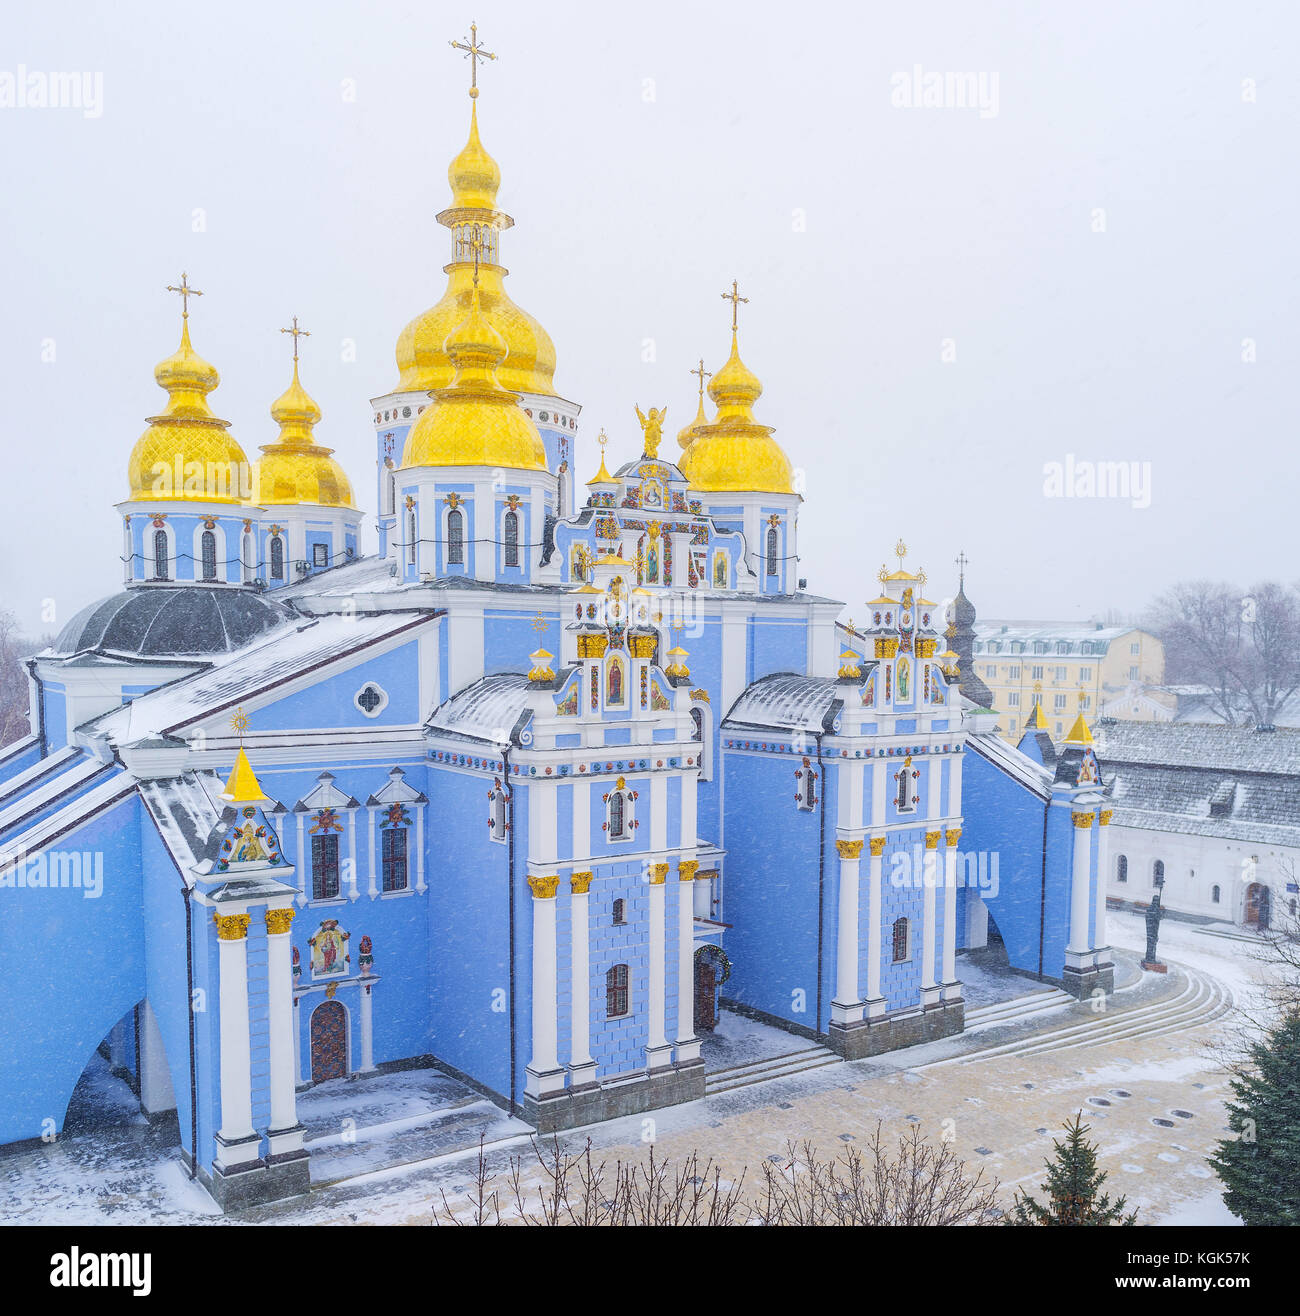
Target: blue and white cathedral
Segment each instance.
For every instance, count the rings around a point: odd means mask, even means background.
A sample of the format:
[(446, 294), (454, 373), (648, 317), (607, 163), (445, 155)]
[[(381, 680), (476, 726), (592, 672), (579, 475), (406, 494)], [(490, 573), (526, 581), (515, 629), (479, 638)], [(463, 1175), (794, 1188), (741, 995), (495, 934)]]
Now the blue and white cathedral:
[[(447, 291), (397, 339), (397, 386), (374, 400), (379, 551), (360, 554), (358, 509), (346, 474), (314, 434), (321, 413), (299, 379), (299, 327), (293, 323), (293, 373), (254, 461), (209, 404), (219, 376), (190, 343), (193, 290), (183, 278), (180, 346), (155, 371), (168, 400), (131, 451), (122, 515), (123, 590), (81, 611), (30, 665), (31, 735), (0, 752), (0, 896), (9, 973), (0, 1062), (0, 1143), (56, 1137), (91, 1053), (108, 1044), (150, 1117), (175, 1117), (185, 1162), (226, 1208), (306, 1191), (310, 1165), (296, 1099), (307, 1086), (424, 1063), (454, 1074), (544, 1131), (702, 1098), (706, 1063), (700, 1048), (723, 1006), (822, 1042), (851, 1060), (962, 1030), (961, 952), (1001, 939), (1010, 964), (1083, 996), (1113, 985), (1105, 934), (1106, 803), (1101, 773), (1083, 721), (1059, 747), (1035, 726), (1011, 749), (969, 666), (972, 611), (962, 592), (951, 615), (927, 597), (924, 572), (881, 567), (856, 628), (800, 580), (797, 494), (788, 456), (755, 414), (762, 386), (741, 358), (733, 284), (730, 354), (712, 377), (674, 462), (663, 451), (663, 412), (651, 407), (624, 462), (578, 483), (579, 406), (556, 393), (552, 340), (508, 295), (500, 243), (513, 221), (496, 206), (501, 171), (481, 143), (474, 99), (468, 143), (451, 164)], [(861, 550), (874, 560), (886, 531), (865, 528)]]

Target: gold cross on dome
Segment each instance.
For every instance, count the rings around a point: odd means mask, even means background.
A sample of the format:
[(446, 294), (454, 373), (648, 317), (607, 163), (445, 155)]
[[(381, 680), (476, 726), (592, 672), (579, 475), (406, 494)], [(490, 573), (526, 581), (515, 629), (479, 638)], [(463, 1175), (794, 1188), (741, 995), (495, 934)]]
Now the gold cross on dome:
[[(697, 368), (693, 369), (689, 372), (694, 376), (698, 376), (699, 382), (699, 395), (702, 402), (703, 398), (706, 378), (711, 378), (713, 373), (705, 370), (703, 358), (700, 358)], [(723, 294), (724, 297), (728, 295)]]
[(602, 460), (603, 462), (604, 452), (609, 440), (603, 428), (602, 428), (598, 435), (597, 442), (602, 451)]
[(477, 83), (477, 64), (480, 59), (489, 60), (497, 60), (497, 54), (486, 51), (477, 41), (477, 29), (476, 24), (472, 23), (468, 41), (459, 41), (453, 40), (449, 43), (452, 47), (465, 52), (472, 65), (470, 96), (473, 100), (478, 94)]
[(475, 227), (468, 244), (473, 255), (474, 266), (473, 281), (477, 287), (479, 277), (479, 267), (481, 255), (485, 248), (485, 244), (477, 227)]
[(298, 338), (305, 336), (311, 336), (310, 331), (299, 328), (298, 319), (295, 315), (292, 320), (292, 328), (281, 328), (280, 333), (293, 334), (293, 358), (296, 363), (299, 358), (299, 347)]
[(955, 561), (959, 568), (959, 574), (961, 585), (964, 586), (964, 567), (969, 563), (963, 549), (959, 554)]
[(899, 560), (899, 570), (901, 571), (903, 566), (903, 562), (907, 554), (907, 547), (904, 541), (900, 537), (896, 543), (894, 551)]
[(179, 285), (168, 285), (166, 290), (181, 295), (183, 303), (183, 319), (188, 317), (188, 296), (203, 296), (202, 292), (189, 286), (187, 282), (187, 276), (184, 271)]
[(743, 303), (748, 303), (749, 298), (740, 296), (738, 292), (738, 281), (733, 279), (733, 284), (731, 293), (725, 292), (721, 295), (723, 299), (731, 301), (733, 306), (733, 321), (732, 326), (734, 334), (738, 329), (738, 304)]

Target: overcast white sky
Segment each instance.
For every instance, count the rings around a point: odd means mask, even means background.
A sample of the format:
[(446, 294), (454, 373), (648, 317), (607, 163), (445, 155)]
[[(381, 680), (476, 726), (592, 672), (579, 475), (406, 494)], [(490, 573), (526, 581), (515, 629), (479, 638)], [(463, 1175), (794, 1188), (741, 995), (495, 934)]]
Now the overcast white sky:
[[(321, 3), (9, 6), (0, 69), (103, 72), (103, 113), (2, 108), (0, 417), (9, 473), (0, 485), (0, 599), (30, 631), (48, 631), (120, 583), (118, 501), (126, 492), (126, 456), (162, 397), (151, 370), (177, 343), (179, 306), (163, 289), (185, 269), (205, 294), (193, 312), (193, 340), (224, 379), (212, 402), (250, 456), (276, 433), (266, 408), (287, 383), (289, 316), (310, 328), (302, 376), (325, 412), (317, 435), (337, 449), (367, 510), (374, 506), (371, 398), (395, 385), (394, 344), (403, 324), (441, 296), (450, 237), (432, 218), (447, 203), (446, 165), (466, 138), (468, 66), (447, 45), (477, 19), (482, 41), (501, 58), (482, 73), (481, 132), (504, 172), (501, 203), (517, 221), (502, 243), (512, 296), (546, 325), (558, 347), (557, 389), (584, 406), (578, 469), (595, 471), (594, 434), (606, 426), (619, 461), (639, 451), (633, 402), (668, 404), (671, 434), (694, 413), (694, 361), (717, 368), (729, 347), (724, 287), (741, 280), (743, 355), (766, 385), (758, 410), (807, 479), (800, 544), (809, 587), (859, 610), (900, 533), (946, 597), (959, 548), (969, 554), (968, 591), (984, 616), (1071, 617), (1138, 608), (1176, 579), (1206, 575), (1239, 580), (1296, 575), (1298, 125), (1297, 14), (1293, 3), (870, 4)], [(1150, 463), (1150, 503), (1044, 497), (1044, 462), (1087, 459)], [(921, 70), (997, 74), (997, 112), (891, 105), (893, 74)], [(356, 363), (341, 362), (343, 340), (356, 340)]]

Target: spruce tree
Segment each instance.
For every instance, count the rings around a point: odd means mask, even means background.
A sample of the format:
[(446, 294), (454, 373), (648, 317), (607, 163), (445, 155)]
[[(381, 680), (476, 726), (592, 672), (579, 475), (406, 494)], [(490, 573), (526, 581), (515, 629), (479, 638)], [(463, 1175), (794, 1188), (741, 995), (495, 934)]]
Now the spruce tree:
[(1044, 1162), (1049, 1178), (1040, 1186), (1048, 1194), (1049, 1202), (1045, 1207), (1026, 1193), (1017, 1192), (1007, 1223), (1014, 1225), (1087, 1225), (1134, 1224), (1137, 1210), (1125, 1216), (1126, 1197), (1122, 1196), (1112, 1204), (1109, 1195), (1098, 1193), (1108, 1176), (1097, 1168), (1096, 1147), (1084, 1138), (1091, 1128), (1081, 1124), (1081, 1110), (1073, 1122), (1064, 1124), (1065, 1141), (1054, 1141), (1055, 1157)]
[(1271, 1033), (1249, 1046), (1250, 1064), (1239, 1069), (1229, 1084), (1236, 1099), (1227, 1103), (1229, 1129), (1237, 1136), (1220, 1142), (1210, 1162), (1224, 1187), (1224, 1204), (1247, 1225), (1300, 1225), (1300, 1011), (1291, 1010)]

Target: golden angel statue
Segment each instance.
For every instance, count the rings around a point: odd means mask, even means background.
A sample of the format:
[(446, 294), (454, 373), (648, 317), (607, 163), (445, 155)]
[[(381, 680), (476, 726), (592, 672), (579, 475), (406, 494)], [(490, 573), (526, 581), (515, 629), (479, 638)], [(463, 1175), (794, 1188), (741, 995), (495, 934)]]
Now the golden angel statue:
[(642, 413), (640, 407), (636, 404), (635, 409), (643, 431), (644, 441), (644, 456), (656, 459), (659, 443), (661, 442), (663, 425), (666, 417), (667, 407), (661, 408), (651, 407), (648, 417)]

